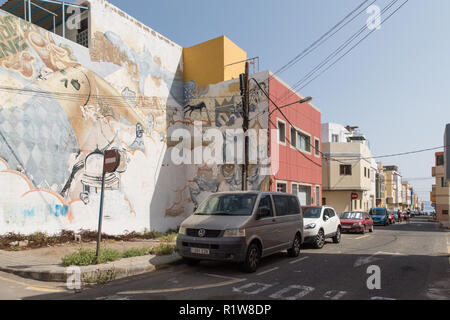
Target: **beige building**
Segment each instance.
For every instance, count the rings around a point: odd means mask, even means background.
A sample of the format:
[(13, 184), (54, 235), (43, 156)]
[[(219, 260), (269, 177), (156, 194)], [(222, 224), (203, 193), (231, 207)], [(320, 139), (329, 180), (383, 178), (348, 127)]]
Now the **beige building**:
[(436, 211), (437, 219), (441, 222), (445, 224), (449, 223), (450, 192), (450, 188), (448, 182), (445, 178), (444, 161), (444, 153), (440, 152), (435, 154), (435, 167), (432, 168), (432, 176), (436, 179), (434, 184), (432, 188), (431, 200)]
[(402, 195), (402, 178), (398, 166), (384, 166), (385, 182), (385, 189), (386, 205), (387, 209), (392, 210), (397, 210), (401, 208), (402, 200), (403, 202)]
[[(323, 198), (324, 204), (331, 206), (339, 213), (353, 210), (358, 211), (367, 211), (371, 208), (376, 206), (375, 191), (376, 165), (373, 161), (371, 152), (368, 146), (365, 136), (357, 132), (354, 127), (347, 127), (345, 128), (341, 125), (328, 123), (322, 125), (322, 152), (326, 155), (323, 159), (323, 172), (322, 176), (323, 186)], [(357, 195), (357, 199), (352, 199), (352, 194)]]

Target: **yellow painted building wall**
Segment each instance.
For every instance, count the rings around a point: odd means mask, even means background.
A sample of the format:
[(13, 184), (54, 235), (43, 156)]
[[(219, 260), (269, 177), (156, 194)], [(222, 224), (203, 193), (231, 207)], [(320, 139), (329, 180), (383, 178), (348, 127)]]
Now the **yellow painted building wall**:
[(240, 48), (225, 36), (216, 38), (188, 48), (183, 48), (184, 81), (186, 82), (194, 80), (196, 85), (199, 87), (239, 78), (239, 74), (246, 72), (244, 63), (231, 66), (226, 66), (239, 61), (247, 60), (247, 56), (246, 52)]

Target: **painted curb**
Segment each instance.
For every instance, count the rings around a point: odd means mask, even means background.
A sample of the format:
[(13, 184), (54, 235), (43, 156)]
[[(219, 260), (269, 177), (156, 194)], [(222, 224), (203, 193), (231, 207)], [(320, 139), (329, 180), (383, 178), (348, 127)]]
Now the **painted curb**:
[[(81, 278), (83, 283), (89, 283), (89, 281), (84, 281), (104, 275), (109, 275), (113, 274), (111, 280), (115, 280), (141, 274), (155, 271), (159, 269), (165, 268), (180, 261), (181, 257), (176, 253), (169, 256), (147, 256), (147, 262), (136, 262), (137, 258), (128, 258), (106, 264), (91, 266), (79, 267), (81, 271)], [(23, 278), (31, 279), (46, 282), (66, 282), (70, 274), (66, 273), (67, 268), (65, 267), (54, 265), (50, 265), (47, 267), (32, 267), (24, 269), (13, 268), (0, 266), (0, 271), (7, 273), (14, 274)], [(149, 261), (157, 260), (153, 262)]]

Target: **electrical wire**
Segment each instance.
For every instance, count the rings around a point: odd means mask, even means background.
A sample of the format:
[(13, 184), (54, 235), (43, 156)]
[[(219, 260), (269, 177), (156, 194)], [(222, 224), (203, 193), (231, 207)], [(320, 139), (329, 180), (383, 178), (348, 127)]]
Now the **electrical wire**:
[[(338, 27), (366, 3), (369, 1), (365, 0), (336, 24), (329, 30), (318, 39), (315, 41), (308, 47), (273, 74), (277, 75), (277, 74), (284, 72), (290, 68), (321, 46), (321, 45), (338, 32), (362, 13), (370, 6), (378, 0), (372, 1), (369, 5), (348, 21), (339, 28)], [(337, 27), (338, 29), (334, 31)]]

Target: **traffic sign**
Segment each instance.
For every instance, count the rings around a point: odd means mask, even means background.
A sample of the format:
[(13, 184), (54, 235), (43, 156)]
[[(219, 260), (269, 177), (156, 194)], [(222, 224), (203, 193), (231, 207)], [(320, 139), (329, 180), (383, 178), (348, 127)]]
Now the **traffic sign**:
[(112, 173), (116, 171), (120, 164), (120, 155), (118, 151), (116, 150), (106, 150), (104, 154), (104, 172), (108, 173)]
[(351, 196), (352, 200), (357, 200), (359, 197), (360, 196), (356, 193), (352, 193)]

